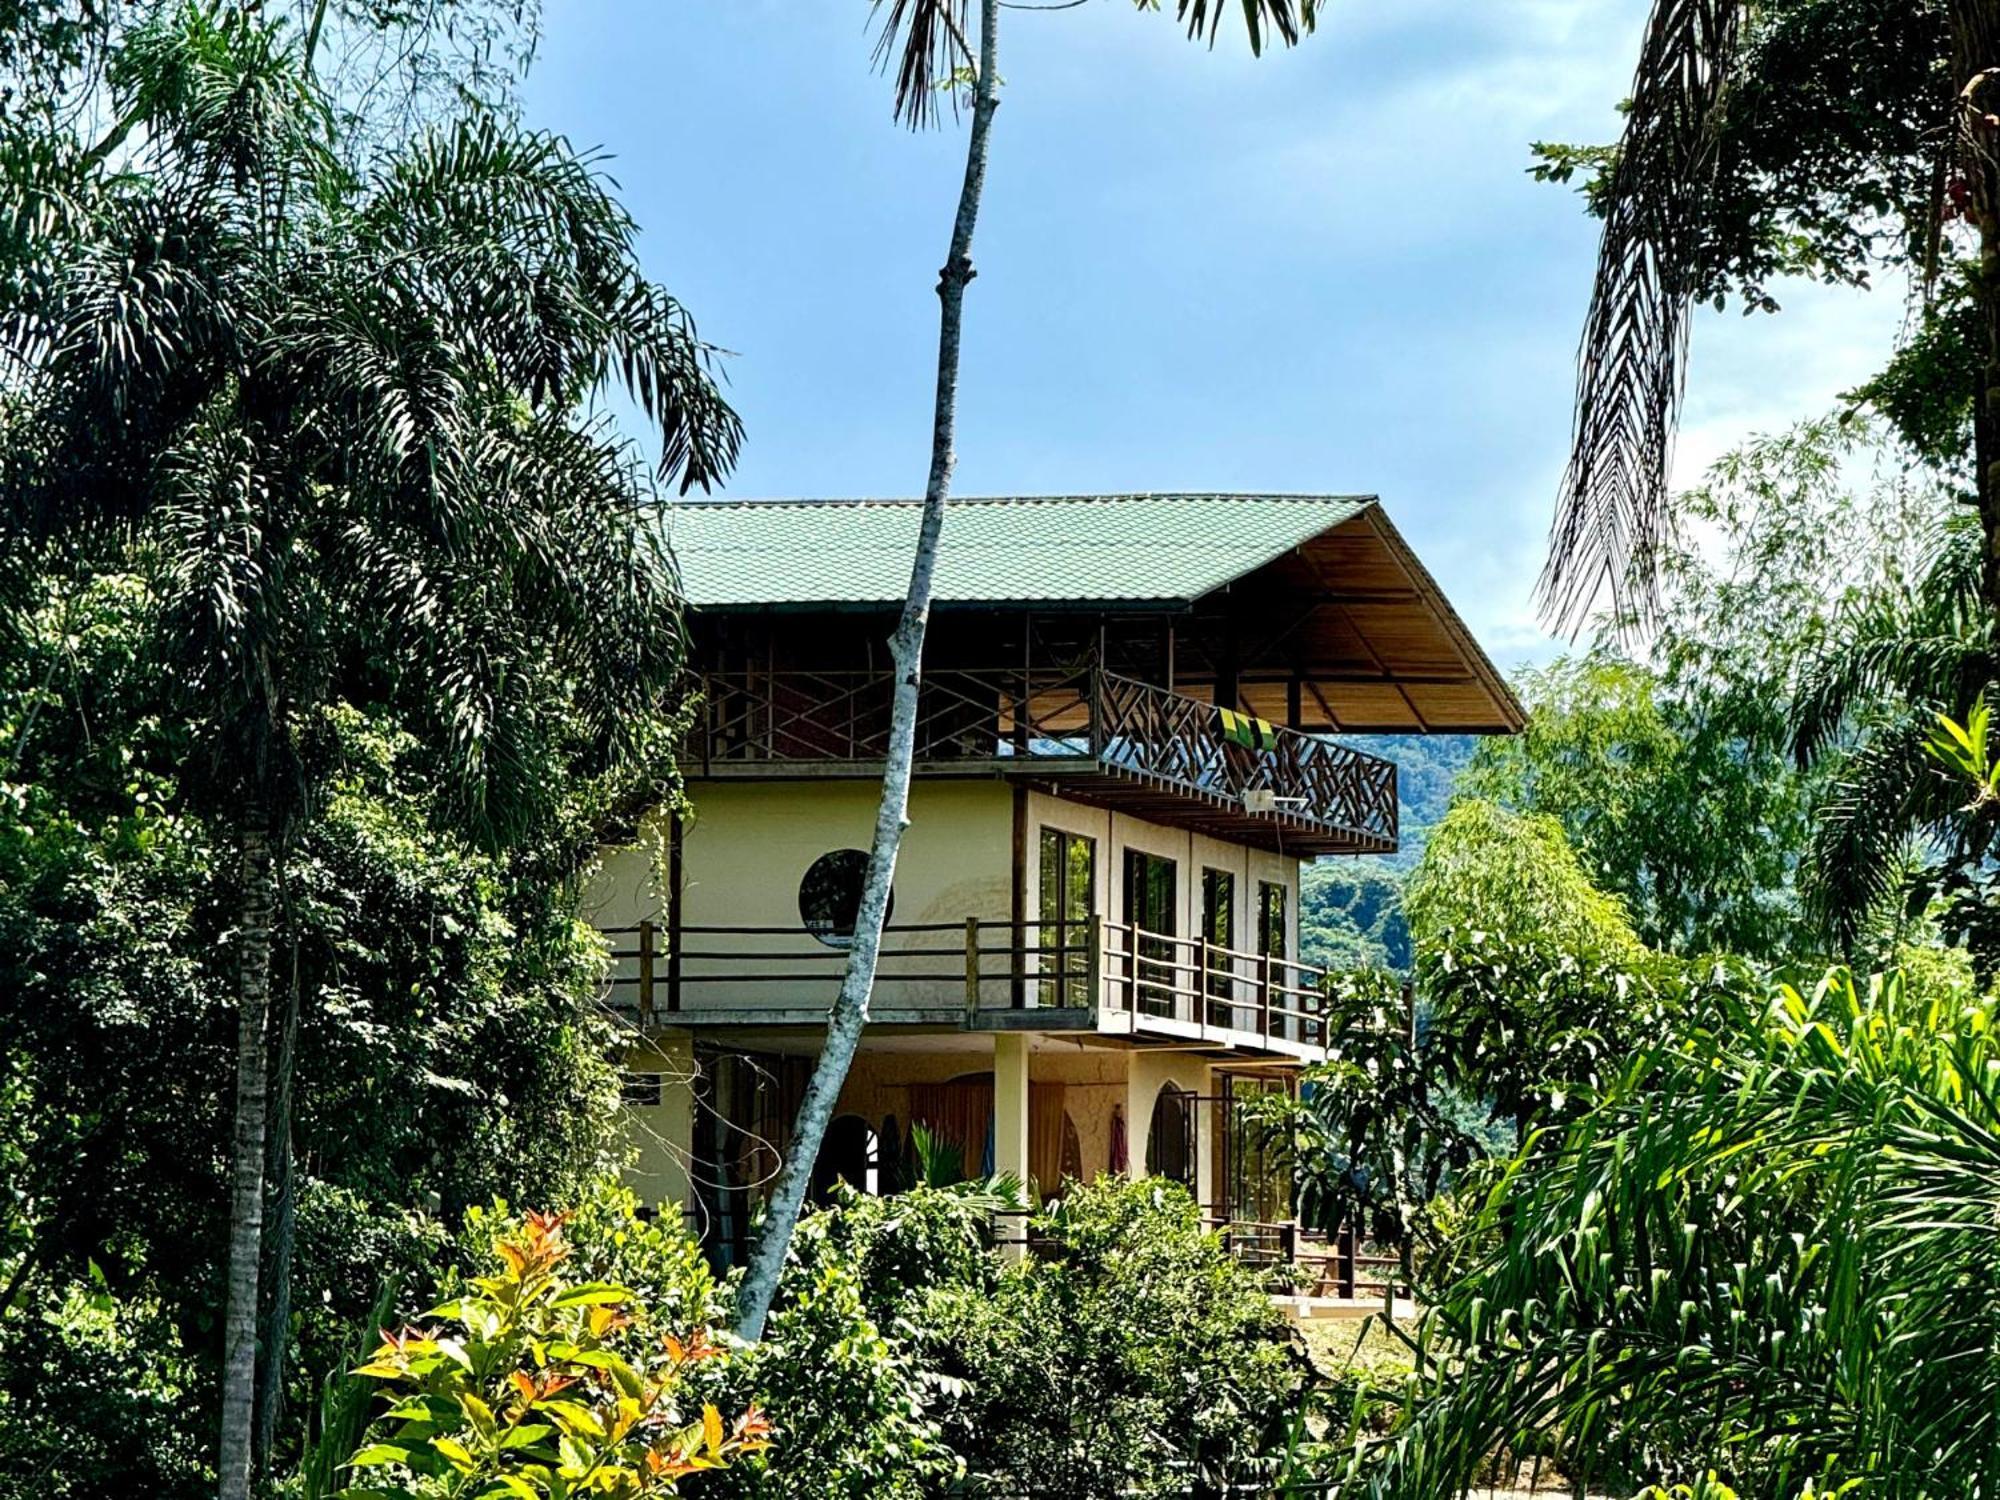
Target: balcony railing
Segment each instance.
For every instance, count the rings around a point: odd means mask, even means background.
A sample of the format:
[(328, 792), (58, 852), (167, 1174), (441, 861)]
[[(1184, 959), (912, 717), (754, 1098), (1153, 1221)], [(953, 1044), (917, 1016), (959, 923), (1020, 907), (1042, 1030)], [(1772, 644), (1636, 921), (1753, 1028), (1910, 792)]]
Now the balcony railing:
[[(880, 1019), (943, 1020), (962, 1011), (971, 1026), (987, 1011), (1043, 1011), (1050, 1022), (1117, 1034), (1169, 1036), (1226, 1046), (1320, 1055), (1329, 1044), (1327, 971), (1310, 965), (1091, 918), (1046, 924), (970, 918), (960, 923), (893, 923), (885, 928), (871, 1010)], [(663, 926), (645, 921), (636, 926), (604, 929), (614, 966), (608, 998), (613, 1009), (647, 1025), (664, 1018), (697, 1019), (704, 1011), (738, 1020), (824, 1014), (837, 992), (847, 961), (846, 949), (826, 945), (798, 927), (684, 926), (677, 951)]]
[[(1305, 1228), (1295, 1220), (1261, 1221), (1232, 1216), (1220, 1206), (1209, 1206), (1202, 1211), (1202, 1228), (1216, 1235), (1224, 1248), (1249, 1269), (1271, 1273), (1276, 1291), (1303, 1297), (1379, 1303), (1407, 1288), (1395, 1248), (1360, 1239), (1350, 1223), (1331, 1235)], [(1064, 1253), (1061, 1243), (1033, 1233), (1032, 1211), (1007, 1209), (994, 1214), (994, 1243), (1016, 1247), (1037, 1258), (1056, 1260)]]
[[(1087, 766), (1246, 816), (1330, 831), (1355, 850), (1394, 850), (1398, 821), (1394, 764), (1315, 736), (1249, 720), (1250, 732), (1232, 738), (1216, 705), (1085, 665), (1074, 669), (936, 669), (926, 672), (919, 701), (915, 754), (920, 769), (1023, 767), (1048, 761)], [(706, 674), (701, 718), (694, 729), (688, 759), (706, 774), (808, 763), (871, 766), (886, 758), (893, 683), (887, 672), (745, 671)]]

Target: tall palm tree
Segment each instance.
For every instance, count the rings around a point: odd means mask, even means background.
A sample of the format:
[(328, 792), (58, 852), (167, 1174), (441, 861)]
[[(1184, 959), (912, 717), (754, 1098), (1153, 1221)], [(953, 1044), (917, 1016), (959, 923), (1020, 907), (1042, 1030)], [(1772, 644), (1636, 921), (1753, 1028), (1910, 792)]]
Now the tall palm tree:
[[(971, 253), (988, 163), (991, 126), (999, 101), (999, 13), (1006, 0), (980, 0), (976, 43), (969, 33), (971, 0), (872, 0), (881, 23), (876, 59), (894, 75), (894, 114), (913, 128), (937, 121), (940, 97), (970, 89), (971, 115), (964, 172), (938, 287), (940, 314), (931, 451), (919, 533), (903, 609), (889, 644), (895, 681), (883, 783), (849, 956), (824, 1043), (799, 1108), (790, 1151), (772, 1188), (762, 1229), (739, 1292), (736, 1331), (747, 1340), (760, 1339), (821, 1144), (865, 1027), (895, 864), (908, 812), (923, 647), (931, 602), (932, 580), (953, 467), (964, 294), (974, 274)], [(1260, 53), (1268, 36), (1292, 46), (1316, 25), (1319, 0), (1237, 0), (1251, 49)], [(1214, 41), (1222, 23), (1226, 0), (1176, 0), (1176, 14), (1192, 38)], [(1161, 0), (1134, 0), (1139, 10), (1159, 10)], [(1078, 0), (1018, 8), (1067, 9)]]
[[(1713, 192), (1729, 141), (1732, 101), (1748, 82), (1745, 38), (1764, 18), (1787, 7), (1747, 0), (1655, 0), (1643, 41), (1622, 139), (1593, 197), (1604, 223), (1594, 288), (1581, 343), (1573, 443), (1540, 587), (1546, 612), (1569, 627), (1580, 625), (1607, 589), (1620, 613), (1646, 614), (1651, 601), (1649, 558), (1667, 520), (1667, 467), (1684, 378), (1691, 304), (1713, 287), (1719, 220), (1725, 211)], [(1950, 56), (1934, 60), (1950, 77), (1950, 101), (1914, 103), (1937, 127), (1917, 132), (1937, 160), (1917, 236), (1919, 257), (1935, 267), (1943, 220), (1962, 216), (1975, 240), (1971, 288), (1982, 336), (1981, 369), (1963, 372), (1974, 397), (1975, 489), (1984, 538), (1980, 593), (1988, 612), (2000, 612), (2000, 0), (1884, 0), (1884, 12), (1942, 6)]]
[(108, 158), (54, 137), (13, 158), (51, 166), (0, 178), (9, 228), (1, 342), (0, 555), (15, 562), (97, 551), (143, 572), (151, 609), (146, 647), (190, 734), (178, 794), (225, 829), (236, 849), (238, 1022), (219, 1470), (223, 1500), (241, 1500), (250, 1483), (269, 1079), (272, 924), (285, 855), (324, 778), (324, 709), (359, 682), (446, 745), (464, 826), (495, 840), (534, 816), (547, 792), (531, 783), (525, 748), (559, 724), (616, 759), (656, 711), (681, 662), (675, 580), (654, 516), (653, 472), (583, 405), (608, 380), (623, 385), (659, 433), (658, 474), (704, 487), (732, 465), (741, 433), (684, 309), (638, 269), (632, 224), (592, 165), (558, 138), (523, 132), (477, 113), (422, 137), (363, 177), (341, 167), (328, 109), (290, 32), (251, 8), (188, 5), (163, 9), (115, 49), (108, 81), (131, 141)]

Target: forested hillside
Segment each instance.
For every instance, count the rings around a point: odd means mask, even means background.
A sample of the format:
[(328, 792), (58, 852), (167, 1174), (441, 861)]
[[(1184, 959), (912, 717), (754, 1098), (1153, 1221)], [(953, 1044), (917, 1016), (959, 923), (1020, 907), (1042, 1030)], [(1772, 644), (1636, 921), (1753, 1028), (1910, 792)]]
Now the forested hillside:
[(1337, 967), (1384, 967), (1407, 970), (1411, 957), (1408, 930), (1401, 911), (1404, 880), (1421, 855), (1427, 833), (1448, 808), (1458, 778), (1481, 742), (1474, 736), (1359, 736), (1346, 741), (1357, 749), (1393, 760), (1398, 770), (1401, 846), (1395, 855), (1325, 859), (1303, 872), (1300, 919), (1301, 954), (1307, 962)]

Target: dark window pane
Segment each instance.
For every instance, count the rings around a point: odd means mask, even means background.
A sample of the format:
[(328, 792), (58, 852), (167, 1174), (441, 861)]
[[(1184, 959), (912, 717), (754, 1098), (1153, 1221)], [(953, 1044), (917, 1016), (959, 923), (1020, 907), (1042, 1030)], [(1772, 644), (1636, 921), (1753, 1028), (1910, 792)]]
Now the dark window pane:
[(662, 1075), (658, 1072), (644, 1072), (624, 1071), (620, 1078), (622, 1104), (631, 1107), (658, 1107), (662, 1101)]
[[(824, 854), (811, 865), (802, 879), (798, 897), (801, 919), (807, 931), (827, 946), (846, 948), (851, 945), (868, 864), (868, 854), (863, 850), (845, 849)], [(885, 922), (893, 916), (893, 890), (885, 916)]]
[(1133, 1001), (1139, 1008), (1159, 1014), (1176, 1013), (1175, 945), (1171, 940), (1176, 930), (1176, 867), (1174, 861), (1133, 849), (1126, 852), (1126, 921), (1133, 933)]
[(1203, 934), (1211, 948), (1207, 960), (1206, 991), (1209, 997), (1209, 1021), (1211, 1025), (1227, 1026), (1232, 1024), (1231, 1005), (1233, 998), (1233, 960), (1223, 950), (1233, 949), (1235, 940), (1234, 879), (1232, 872), (1205, 869), (1203, 873)]
[(1090, 1006), (1095, 1000), (1089, 993), (1089, 920), (1094, 909), (1095, 861), (1093, 839), (1047, 827), (1041, 831), (1039, 851), (1040, 879), (1038, 914), (1041, 925), (1037, 943), (1042, 951), (1041, 970), (1048, 976), (1039, 987), (1042, 1005)]

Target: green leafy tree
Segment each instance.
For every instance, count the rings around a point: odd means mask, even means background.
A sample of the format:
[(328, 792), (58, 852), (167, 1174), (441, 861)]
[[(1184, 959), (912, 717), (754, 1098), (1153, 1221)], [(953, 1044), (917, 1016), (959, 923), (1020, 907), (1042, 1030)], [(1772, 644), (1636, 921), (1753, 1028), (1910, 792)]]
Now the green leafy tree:
[(1554, 818), (1512, 812), (1472, 798), (1457, 803), (1434, 832), (1409, 886), (1407, 908), (1417, 957), (1416, 984), (1429, 1009), (1429, 1048), (1446, 1080), (1491, 1108), (1524, 1135), (1537, 1111), (1567, 1102), (1615, 1073), (1631, 1045), (1656, 1031), (1673, 1000), (1673, 968), (1639, 942), (1619, 901), (1597, 890)]
[(1781, 744), (1753, 743), (1701, 716), (1705, 705), (1679, 696), (1651, 669), (1602, 650), (1517, 674), (1516, 689), (1530, 710), (1523, 733), (1482, 749), (1463, 779), (1464, 794), (1552, 817), (1560, 823), (1596, 886), (1620, 896), (1637, 935), (1663, 950), (1691, 954), (1722, 950), (1763, 957), (1791, 951), (1800, 929), (1793, 879), (1807, 832), (1805, 798)]
[(1434, 1033), (1416, 1013), (1413, 995), (1403, 982), (1379, 970), (1337, 976), (1330, 985), (1331, 1039), (1326, 1059), (1303, 1070), (1298, 1092), (1271, 1091), (1254, 1100), (1254, 1120), (1281, 1144), (1295, 1177), (1295, 1211), (1301, 1223), (1329, 1232), (1355, 1224), (1403, 1250), (1403, 1276), (1414, 1276), (1416, 1250), (1434, 1248), (1439, 1234), (1428, 1210), (1490, 1146), (1477, 1124), (1477, 1112), (1450, 1083), (1433, 1054)]
[(358, 680), (446, 748), (459, 818), (477, 837), (507, 837), (548, 811), (531, 752), (559, 718), (610, 763), (630, 753), (634, 728), (652, 721), (680, 660), (670, 564), (648, 515), (645, 470), (605, 429), (578, 420), (579, 403), (609, 378), (622, 382), (663, 437), (662, 468), (685, 484), (706, 483), (729, 465), (739, 436), (682, 309), (638, 271), (630, 222), (597, 175), (562, 143), (476, 115), (423, 137), (364, 178), (339, 168), (326, 102), (293, 35), (258, 12), (166, 6), (117, 38), (105, 77), (130, 130), (116, 170), (62, 138), (42, 143), (69, 170), (57, 197), (46, 174), (16, 173), (6, 182), (22, 240), (9, 246), (7, 353), (20, 373), (4, 407), (6, 464), (0, 467), (0, 551), (15, 561), (85, 555), (129, 557), (144, 578), (149, 628), (138, 654), (166, 688), (186, 739), (177, 796), (227, 833), (238, 891), (231, 926), (239, 985), (221, 1468), (224, 1497), (245, 1494), (250, 1463), (270, 1067), (272, 936), (278, 882), (298, 829), (325, 789), (325, 708)]
[(1633, 620), (1608, 620), (1594, 650), (1521, 675), (1521, 691), (1534, 710), (1522, 736), (1485, 743), (1462, 782), (1469, 793), (1558, 818), (1601, 888), (1620, 897), (1647, 944), (1683, 956), (1722, 950), (1753, 958), (1795, 960), (1808, 952), (1851, 951), (1858, 926), (1901, 890), (1901, 850), (1937, 816), (1934, 789), (1897, 780), (1914, 746), (1883, 762), (1896, 724), (1951, 706), (1980, 678), (1964, 628), (1979, 616), (1975, 582), (1959, 571), (1956, 597), (1937, 560), (1940, 537), (1953, 533), (1951, 498), (1932, 472), (1885, 449), (1878, 425), (1851, 418), (1808, 422), (1733, 450), (1677, 502), (1681, 528), (1662, 541), (1658, 600), (1643, 635), (1632, 635)]

